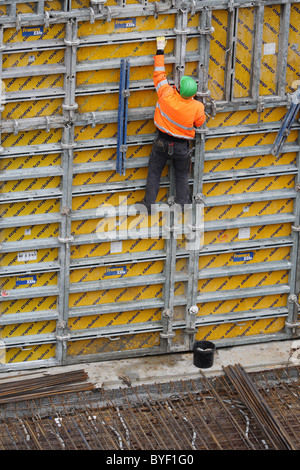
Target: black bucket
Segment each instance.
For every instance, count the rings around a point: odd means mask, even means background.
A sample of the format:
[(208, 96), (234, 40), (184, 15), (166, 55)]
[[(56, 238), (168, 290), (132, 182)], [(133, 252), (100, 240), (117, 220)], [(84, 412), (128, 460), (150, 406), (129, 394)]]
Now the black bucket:
[(201, 368), (208, 368), (212, 367), (214, 360), (214, 353), (216, 348), (215, 344), (209, 341), (196, 341), (193, 345), (193, 363), (196, 367)]

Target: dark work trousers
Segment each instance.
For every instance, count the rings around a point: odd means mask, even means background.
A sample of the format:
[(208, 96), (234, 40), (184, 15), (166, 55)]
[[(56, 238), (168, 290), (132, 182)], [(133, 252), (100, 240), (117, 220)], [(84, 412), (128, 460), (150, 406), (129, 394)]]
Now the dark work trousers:
[(190, 204), (189, 184), (188, 184), (190, 164), (190, 157), (188, 153), (189, 148), (189, 144), (188, 140), (176, 141), (173, 142), (158, 136), (154, 141), (151, 154), (150, 153), (148, 168), (148, 173), (145, 196), (143, 202), (149, 211), (152, 204), (155, 204), (159, 188), (160, 178), (163, 170), (169, 158), (174, 166), (175, 172), (175, 180), (176, 192), (175, 201), (183, 207), (185, 204)]

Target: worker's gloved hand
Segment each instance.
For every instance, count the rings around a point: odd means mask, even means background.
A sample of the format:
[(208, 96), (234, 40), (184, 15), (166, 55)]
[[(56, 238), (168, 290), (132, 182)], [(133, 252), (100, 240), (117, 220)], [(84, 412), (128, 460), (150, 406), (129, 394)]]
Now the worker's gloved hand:
[(157, 50), (162, 50), (162, 52), (165, 48), (167, 42), (164, 36), (161, 36), (156, 38), (157, 44)]

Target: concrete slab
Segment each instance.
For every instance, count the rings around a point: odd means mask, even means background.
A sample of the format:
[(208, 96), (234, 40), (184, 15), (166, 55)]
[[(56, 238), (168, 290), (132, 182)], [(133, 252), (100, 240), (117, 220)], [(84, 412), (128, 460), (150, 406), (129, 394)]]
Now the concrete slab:
[[(193, 365), (193, 352), (185, 353), (170, 354), (162, 356), (152, 356), (99, 363), (84, 364), (84, 369), (88, 372), (90, 379), (97, 387), (101, 387), (107, 389), (125, 387), (130, 385), (134, 386), (151, 383), (158, 383), (195, 378), (199, 376), (199, 369)], [(300, 340), (293, 340), (291, 341), (284, 341), (231, 347), (217, 349), (215, 353), (213, 366), (208, 369), (200, 369), (204, 374), (208, 376), (218, 375), (223, 373), (223, 367), (239, 363), (248, 371), (253, 371), (273, 368), (281, 366), (296, 365), (300, 365)]]
[[(200, 372), (199, 368), (193, 365), (193, 352), (177, 353), (155, 356), (149, 356), (101, 362), (86, 363), (67, 366), (53, 367), (46, 369), (22, 371), (0, 374), (1, 384), (5, 381), (16, 380), (22, 377), (30, 378), (31, 374), (35, 378), (39, 373), (41, 376), (83, 369), (88, 373), (89, 381), (93, 383), (95, 388), (114, 389), (131, 386), (136, 386), (144, 384), (159, 383), (195, 378), (199, 377)], [(253, 344), (216, 349), (213, 367), (200, 370), (207, 376), (215, 376), (223, 373), (223, 367), (240, 363), (248, 371), (255, 371), (269, 369), (276, 367), (294, 365), (300, 365), (300, 340), (295, 340), (271, 342), (260, 344)]]

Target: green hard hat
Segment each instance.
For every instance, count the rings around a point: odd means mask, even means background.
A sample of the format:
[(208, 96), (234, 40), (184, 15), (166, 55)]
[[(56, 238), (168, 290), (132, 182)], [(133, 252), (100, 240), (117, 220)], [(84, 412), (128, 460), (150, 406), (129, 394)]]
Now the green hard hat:
[(195, 95), (197, 91), (197, 84), (193, 78), (187, 76), (183, 76), (180, 81), (180, 95), (184, 98), (189, 98)]

